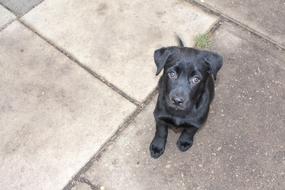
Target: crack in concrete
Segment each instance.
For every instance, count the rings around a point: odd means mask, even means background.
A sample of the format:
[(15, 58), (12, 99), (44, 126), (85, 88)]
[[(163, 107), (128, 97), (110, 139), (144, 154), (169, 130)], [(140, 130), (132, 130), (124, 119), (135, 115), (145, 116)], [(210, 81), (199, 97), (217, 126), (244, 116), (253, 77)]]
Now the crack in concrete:
[(100, 186), (98, 185), (96, 185), (92, 184), (92, 182), (88, 180), (88, 179), (84, 177), (81, 177), (77, 180), (75, 180), (81, 183), (85, 183), (86, 184), (93, 190), (100, 190)]
[(220, 16), (219, 18), (215, 24), (211, 27), (207, 33), (209, 36), (213, 35), (215, 32), (215, 30), (216, 32), (223, 23), (224, 22), (222, 18)]

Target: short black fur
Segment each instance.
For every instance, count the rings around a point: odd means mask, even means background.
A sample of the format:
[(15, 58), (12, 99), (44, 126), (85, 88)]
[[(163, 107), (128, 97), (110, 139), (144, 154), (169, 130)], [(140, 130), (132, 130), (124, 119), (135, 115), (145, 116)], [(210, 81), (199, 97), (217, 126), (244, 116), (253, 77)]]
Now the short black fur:
[(154, 111), (154, 115), (156, 123), (156, 133), (150, 145), (150, 150), (152, 158), (157, 158), (164, 153), (169, 127), (181, 128), (183, 129), (182, 133), (177, 142), (178, 148), (183, 152), (187, 150), (192, 146), (194, 136), (197, 131), (205, 122), (208, 116), (209, 108), (214, 96), (214, 80), (223, 63), (222, 57), (216, 53), (192, 48), (182, 47), (183, 43), (179, 37), (178, 40), (180, 47), (175, 46), (157, 49), (154, 53), (154, 60), (157, 67), (157, 75), (163, 70), (163, 74), (159, 81), (159, 94), (156, 106)]

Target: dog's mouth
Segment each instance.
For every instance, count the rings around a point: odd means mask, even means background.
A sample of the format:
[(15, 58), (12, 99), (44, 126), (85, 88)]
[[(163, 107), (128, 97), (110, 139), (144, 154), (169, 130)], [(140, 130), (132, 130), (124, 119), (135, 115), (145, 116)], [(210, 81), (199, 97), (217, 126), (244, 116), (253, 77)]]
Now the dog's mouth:
[(188, 110), (186, 105), (185, 104), (179, 105), (178, 105), (174, 103), (169, 99), (167, 98), (166, 104), (168, 105), (166, 106), (175, 111), (184, 111)]
[(168, 105), (168, 106), (176, 111), (183, 111), (186, 109), (184, 107), (175, 105), (173, 104), (172, 104)]

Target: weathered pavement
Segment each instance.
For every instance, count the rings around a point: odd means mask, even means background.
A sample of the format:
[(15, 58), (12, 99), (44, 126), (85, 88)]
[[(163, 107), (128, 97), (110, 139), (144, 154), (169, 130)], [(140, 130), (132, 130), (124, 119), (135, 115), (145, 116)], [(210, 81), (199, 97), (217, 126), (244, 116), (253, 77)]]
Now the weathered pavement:
[[(285, 53), (283, 47), (284, 43), (285, 19), (282, 15), (283, 1), (261, 4), (257, 1), (249, 0), (242, 4), (234, 1), (194, 1), (186, 2), (178, 0), (142, 1), (96, 1), (62, 0), (28, 1), (0, 0), (0, 48), (0, 69), (2, 73), (0, 80), (0, 187), (4, 189), (66, 189), (79, 190), (108, 189), (133, 189), (138, 190), (167, 189), (222, 190), (235, 189), (242, 190), (246, 189), (283, 190), (285, 186)], [(195, 35), (210, 32), (212, 43), (211, 49), (224, 55), (224, 66), (219, 74), (216, 87), (216, 95), (207, 123), (197, 135), (193, 147), (186, 153), (179, 152), (175, 145), (178, 135), (171, 132), (165, 154), (158, 160), (150, 159), (148, 147), (154, 133), (154, 123), (152, 113), (156, 98), (155, 88), (157, 80), (152, 55), (155, 48), (175, 44), (174, 33), (180, 34), (188, 46), (193, 46)], [(251, 8), (255, 2), (258, 9)], [(220, 25), (214, 25), (220, 18)], [(235, 11), (236, 7), (245, 11)], [(254, 14), (258, 14), (258, 19), (254, 19)], [(263, 11), (269, 9), (273, 14)]]
[(237, 0), (187, 0), (189, 1), (196, 2), (204, 7), (209, 10), (211, 10), (216, 13), (221, 14), (225, 17), (233, 21), (242, 25), (251, 31), (274, 43), (285, 48), (285, 24), (284, 20), (285, 14), (285, 1), (283, 0), (266, 1), (250, 0), (245, 0), (241, 1)]

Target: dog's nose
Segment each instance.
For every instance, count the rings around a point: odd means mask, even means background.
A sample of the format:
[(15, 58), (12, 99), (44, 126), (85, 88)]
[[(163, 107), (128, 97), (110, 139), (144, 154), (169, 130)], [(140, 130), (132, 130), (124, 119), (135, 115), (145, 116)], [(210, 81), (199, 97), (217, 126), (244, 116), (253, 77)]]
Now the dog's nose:
[(172, 100), (175, 105), (182, 105), (182, 104), (184, 101), (184, 99), (180, 97), (173, 97)]

